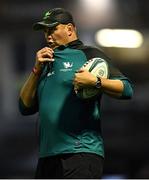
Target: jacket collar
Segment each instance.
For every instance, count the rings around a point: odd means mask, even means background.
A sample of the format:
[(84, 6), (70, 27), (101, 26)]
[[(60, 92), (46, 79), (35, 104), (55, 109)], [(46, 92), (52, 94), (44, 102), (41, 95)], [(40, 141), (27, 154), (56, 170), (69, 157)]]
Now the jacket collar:
[(56, 48), (56, 49), (61, 50), (62, 50), (68, 47), (71, 48), (75, 48), (81, 45), (83, 45), (83, 42), (78, 39), (73, 41), (72, 41), (65, 45), (62, 45)]

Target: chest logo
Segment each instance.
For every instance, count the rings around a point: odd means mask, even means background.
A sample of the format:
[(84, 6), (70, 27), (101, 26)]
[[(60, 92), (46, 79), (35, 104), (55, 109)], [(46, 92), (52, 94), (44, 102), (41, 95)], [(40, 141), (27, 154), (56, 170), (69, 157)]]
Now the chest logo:
[(60, 71), (67, 72), (68, 71), (72, 71), (73, 63), (74, 62), (63, 62), (63, 67), (65, 68), (61, 69), (60, 70)]
[(67, 69), (72, 67), (73, 65), (73, 63), (67, 62), (63, 62), (64, 68), (66, 68)]

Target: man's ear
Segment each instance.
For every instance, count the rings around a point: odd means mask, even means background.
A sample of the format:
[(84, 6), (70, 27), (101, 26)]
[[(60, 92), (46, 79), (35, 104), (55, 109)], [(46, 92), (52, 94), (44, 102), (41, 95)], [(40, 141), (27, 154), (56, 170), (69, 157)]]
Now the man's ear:
[(74, 26), (70, 23), (68, 25), (67, 23), (68, 35), (71, 36), (74, 30)]

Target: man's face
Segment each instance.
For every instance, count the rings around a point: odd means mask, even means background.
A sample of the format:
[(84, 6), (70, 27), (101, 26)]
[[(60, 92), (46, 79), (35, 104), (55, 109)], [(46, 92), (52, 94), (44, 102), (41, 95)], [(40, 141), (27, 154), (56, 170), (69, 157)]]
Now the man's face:
[(64, 45), (68, 43), (69, 41), (68, 31), (69, 31), (68, 25), (60, 24), (55, 27), (51, 29), (49, 28), (45, 28), (44, 33), (45, 31), (45, 37), (47, 42), (49, 46), (50, 47), (54, 49), (55, 48), (61, 45)]

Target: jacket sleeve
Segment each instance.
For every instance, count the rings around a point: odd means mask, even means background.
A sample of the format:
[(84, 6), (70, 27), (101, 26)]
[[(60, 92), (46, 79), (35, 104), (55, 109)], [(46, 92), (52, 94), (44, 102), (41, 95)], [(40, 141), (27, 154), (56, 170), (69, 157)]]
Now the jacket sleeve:
[(133, 95), (133, 87), (132, 83), (129, 79), (129, 78), (125, 76), (125, 75), (120, 72), (118, 68), (115, 67), (117, 66), (113, 66), (110, 62), (109, 65), (109, 73), (110, 71), (109, 79), (114, 79), (121, 80), (124, 86), (124, 88), (122, 94), (119, 98), (120, 99), (131, 99)]
[(120, 95), (120, 99), (131, 99), (133, 95), (133, 86), (131, 82), (127, 79), (125, 79), (120, 81), (124, 82), (123, 83), (124, 87), (121, 97)]
[(21, 98), (19, 98), (19, 110), (22, 115), (26, 116), (27, 115), (31, 115), (36, 113), (37, 111), (38, 113), (38, 103), (37, 102), (32, 106), (30, 107), (26, 107)]

